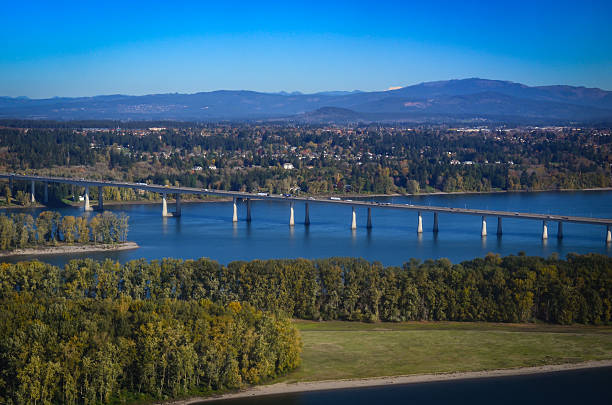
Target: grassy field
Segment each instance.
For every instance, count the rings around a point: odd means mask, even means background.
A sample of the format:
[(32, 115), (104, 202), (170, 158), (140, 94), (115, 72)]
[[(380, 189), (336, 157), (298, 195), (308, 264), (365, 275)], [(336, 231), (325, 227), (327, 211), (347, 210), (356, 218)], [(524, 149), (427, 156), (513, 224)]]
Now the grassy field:
[(514, 325), (506, 324), (441, 322), (431, 323), (379, 323), (369, 324), (353, 322), (318, 322), (296, 321), (304, 342), (301, 367), (281, 380), (286, 382), (362, 378), (384, 376), (482, 370), (578, 362), (590, 360), (612, 359), (612, 327), (561, 326), (551, 325)]

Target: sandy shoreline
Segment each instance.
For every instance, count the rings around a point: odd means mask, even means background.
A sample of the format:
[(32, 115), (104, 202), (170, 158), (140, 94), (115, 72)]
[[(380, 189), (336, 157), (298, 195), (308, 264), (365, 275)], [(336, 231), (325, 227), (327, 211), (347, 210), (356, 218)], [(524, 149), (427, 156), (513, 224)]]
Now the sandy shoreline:
[(409, 384), (470, 379), (513, 376), (574, 370), (589, 368), (612, 367), (612, 360), (602, 360), (575, 363), (506, 369), (483, 371), (444, 373), (436, 374), (409, 375), (360, 379), (286, 383), (279, 383), (268, 385), (250, 387), (241, 391), (208, 397), (198, 397), (164, 403), (168, 405), (189, 405), (204, 402), (241, 398), (302, 392), (379, 386)]
[(17, 250), (0, 252), (0, 257), (7, 257), (31, 255), (45, 255), (64, 254), (83, 253), (105, 251), (118, 251), (136, 249), (140, 246), (134, 242), (124, 242), (117, 244), (78, 245), (56, 246), (48, 246), (37, 248), (15, 249)]

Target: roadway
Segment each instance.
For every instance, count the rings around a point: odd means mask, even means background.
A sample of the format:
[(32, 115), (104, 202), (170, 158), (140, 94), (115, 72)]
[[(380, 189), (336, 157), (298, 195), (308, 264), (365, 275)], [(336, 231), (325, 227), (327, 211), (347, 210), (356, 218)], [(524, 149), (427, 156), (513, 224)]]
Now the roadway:
[(205, 195), (243, 199), (294, 202), (325, 204), (336, 204), (357, 207), (362, 207), (403, 210), (422, 212), (469, 215), (486, 217), (512, 218), (556, 222), (568, 222), (595, 225), (612, 226), (612, 218), (600, 218), (573, 216), (558, 214), (545, 214), (522, 212), (513, 212), (481, 209), (457, 208), (438, 206), (404, 204), (382, 203), (345, 199), (338, 199), (275, 195), (264, 195), (253, 193), (195, 188), (187, 187), (154, 185), (142, 183), (134, 183), (115, 181), (107, 181), (41, 176), (0, 173), (0, 178), (48, 183), (56, 183), (69, 184), (84, 187), (112, 187), (129, 188), (164, 194), (182, 194)]

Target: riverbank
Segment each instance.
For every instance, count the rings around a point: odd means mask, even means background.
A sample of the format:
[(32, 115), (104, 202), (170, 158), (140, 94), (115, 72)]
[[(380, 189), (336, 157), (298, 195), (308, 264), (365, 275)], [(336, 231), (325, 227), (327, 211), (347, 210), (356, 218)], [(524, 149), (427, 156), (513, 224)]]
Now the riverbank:
[(140, 247), (136, 242), (123, 242), (116, 244), (94, 244), (55, 246), (45, 246), (21, 249), (17, 249), (12, 251), (0, 251), (0, 257), (30, 256), (31, 255), (45, 255), (68, 254), (83, 253), (107, 251), (119, 251), (136, 249)]
[(214, 401), (235, 399), (304, 392), (330, 390), (358, 388), (382, 386), (425, 383), (458, 380), (502, 377), (526, 375), (605, 367), (612, 367), (612, 360), (603, 360), (601, 361), (592, 361), (551, 365), (482, 371), (463, 372), (435, 374), (409, 375), (360, 379), (324, 381), (309, 382), (281, 383), (252, 387), (241, 391), (209, 397), (193, 398), (165, 403), (171, 405), (190, 405)]
[(242, 390), (209, 397), (200, 397), (174, 401), (171, 405), (184, 405), (217, 400), (312, 391), (431, 382), (449, 380), (494, 377), (551, 372), (596, 367), (612, 366), (612, 326), (559, 325), (534, 323), (519, 324), (476, 322), (427, 322), (369, 323), (338, 321), (326, 321), (322, 322), (295, 320), (303, 341), (302, 363), (297, 369), (267, 385), (248, 387)]

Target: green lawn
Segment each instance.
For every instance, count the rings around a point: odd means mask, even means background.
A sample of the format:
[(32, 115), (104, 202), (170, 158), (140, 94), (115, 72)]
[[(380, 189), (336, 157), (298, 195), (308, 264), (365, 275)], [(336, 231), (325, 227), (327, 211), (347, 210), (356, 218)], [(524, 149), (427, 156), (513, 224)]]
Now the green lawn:
[(304, 342), (301, 366), (282, 380), (288, 382), (354, 378), (461, 371), (469, 371), (576, 362), (603, 359), (612, 359), (612, 327), (595, 327), (543, 325), (511, 325), (507, 324), (438, 322), (434, 323), (381, 323), (369, 324), (353, 322), (318, 322), (296, 321)]

